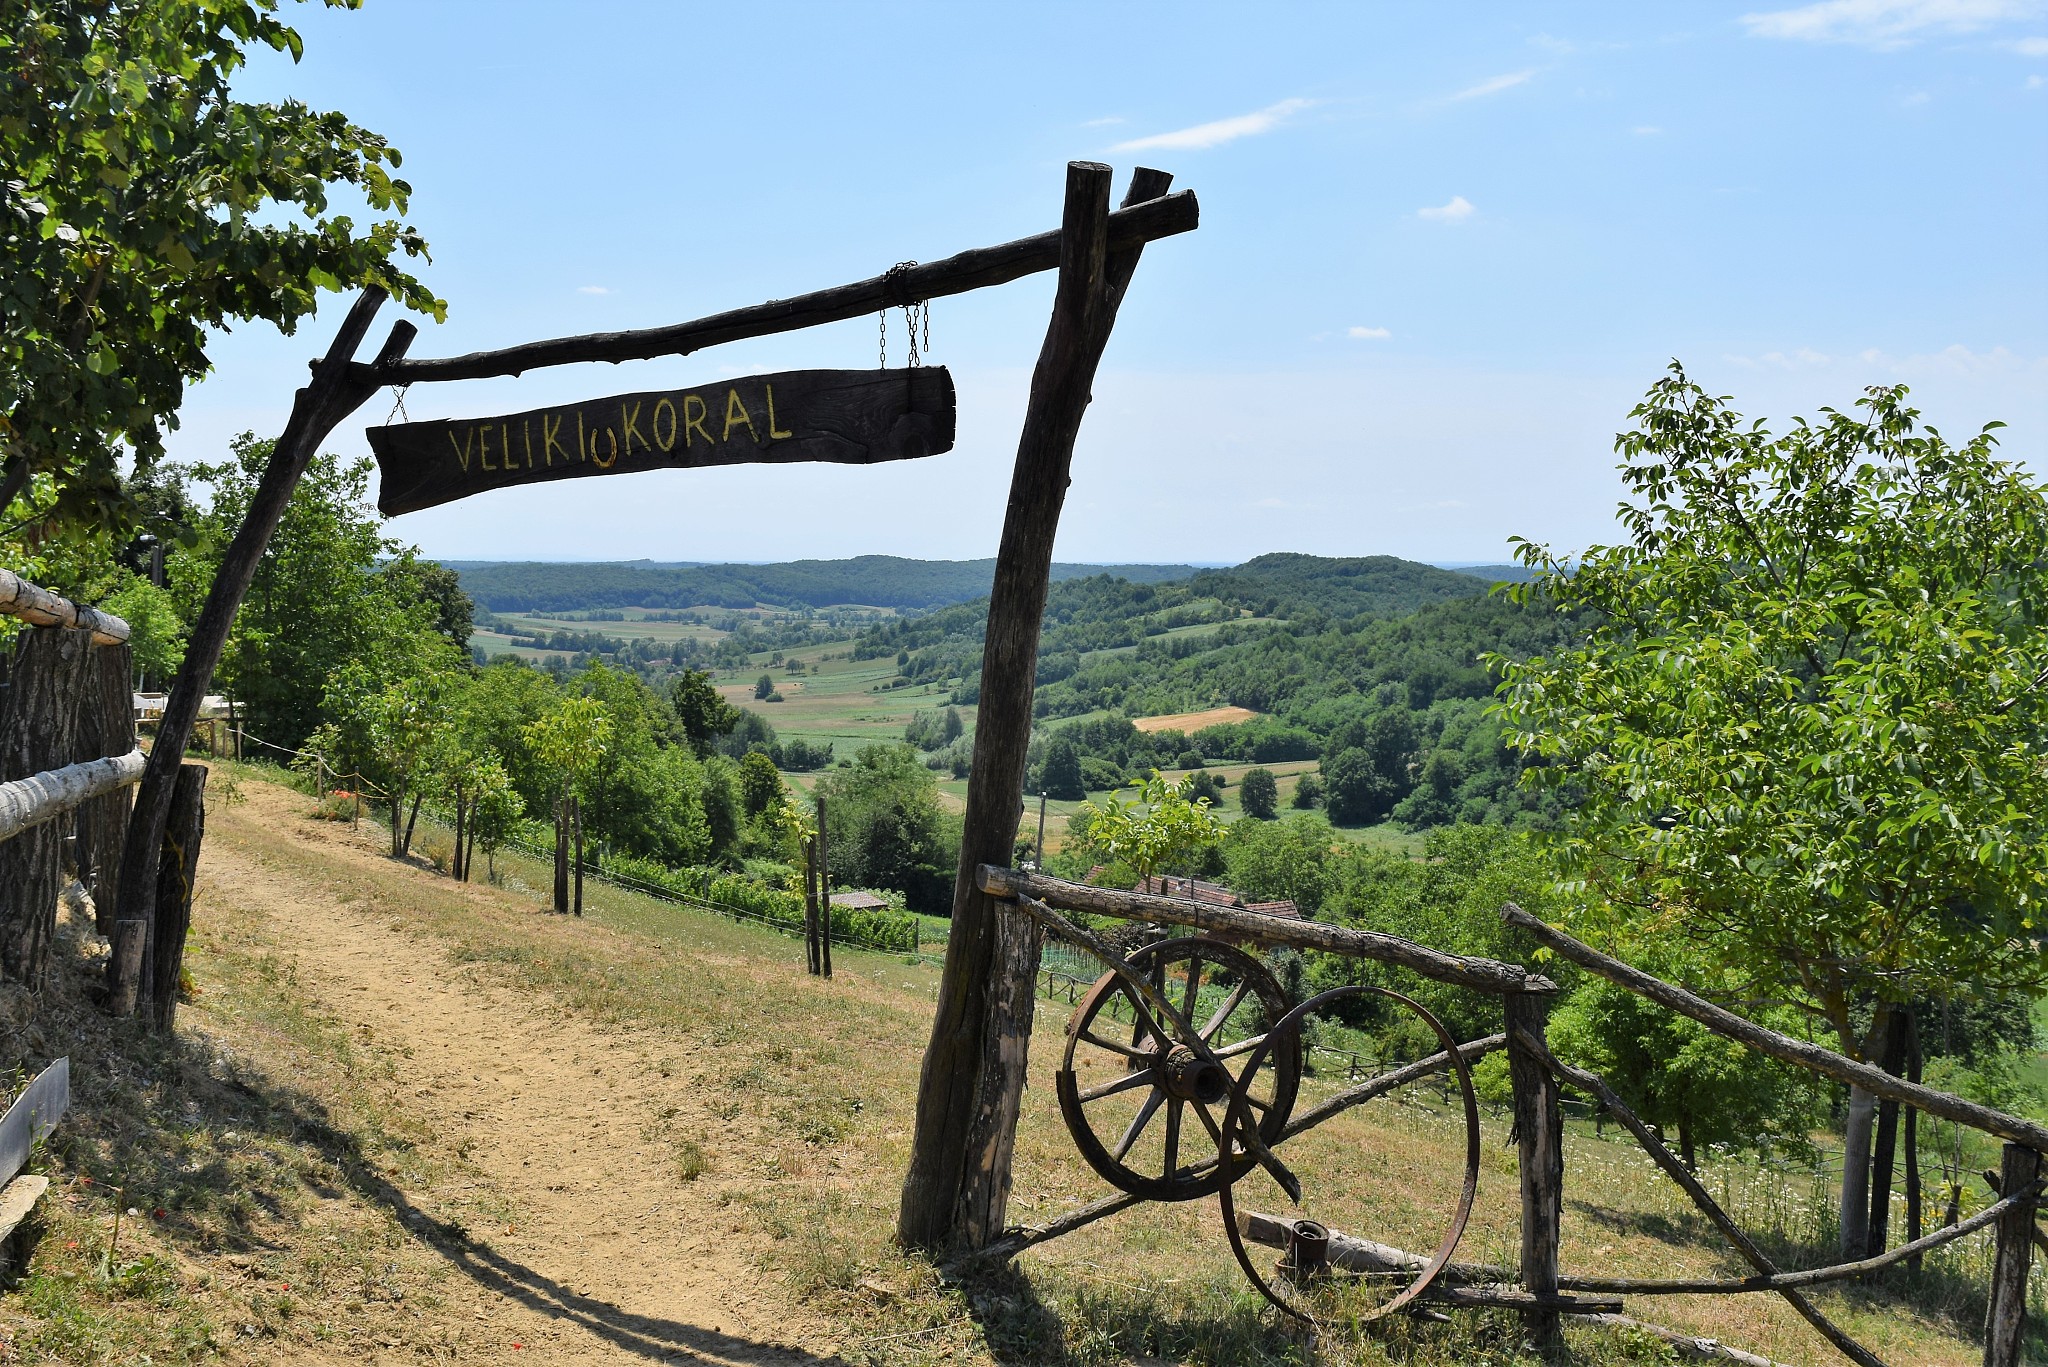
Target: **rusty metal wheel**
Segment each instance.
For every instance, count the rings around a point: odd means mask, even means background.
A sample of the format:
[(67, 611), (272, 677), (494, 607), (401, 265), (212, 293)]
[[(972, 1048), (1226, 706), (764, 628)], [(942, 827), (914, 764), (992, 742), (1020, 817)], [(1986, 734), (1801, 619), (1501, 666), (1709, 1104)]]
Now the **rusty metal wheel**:
[[(1482, 1140), (1475, 1089), (1457, 1041), (1434, 1014), (1410, 997), (1377, 986), (1346, 986), (1315, 995), (1274, 1023), (1270, 1039), (1299, 1041), (1302, 1024), (1311, 1015), (1348, 998), (1376, 996), (1393, 1001), (1421, 1019), (1449, 1053), (1460, 1096), (1466, 1141), (1461, 1187), (1440, 1242), (1424, 1266), (1415, 1272), (1358, 1274), (1327, 1273), (1314, 1277), (1268, 1279), (1254, 1266), (1237, 1223), (1235, 1177), (1220, 1189), (1219, 1209), (1232, 1251), (1245, 1274), (1268, 1300), (1291, 1317), (1314, 1325), (1338, 1318), (1356, 1326), (1400, 1311), (1422, 1297), (1447, 1265), (1463, 1235), (1476, 1198)], [(1220, 1160), (1239, 1158), (1234, 1170), (1239, 1177), (1251, 1170), (1246, 1131), (1263, 1110), (1248, 1097), (1232, 1094), (1218, 1143)], [(1274, 1176), (1297, 1206), (1303, 1202), (1298, 1178), (1276, 1162)], [(1254, 1074), (1262, 1063), (1263, 1045), (1254, 1047), (1244, 1068)], [(1326, 1242), (1328, 1231), (1313, 1219), (1297, 1222), (1311, 1236), (1318, 1232)], [(1273, 1142), (1261, 1123), (1256, 1132), (1267, 1145)]]
[[(1187, 937), (1148, 946), (1126, 959), (1125, 968), (1164, 993), (1196, 1040), (1147, 1004), (1140, 992), (1113, 970), (1095, 983), (1069, 1020), (1064, 1058), (1056, 1079), (1060, 1107), (1080, 1153), (1097, 1173), (1123, 1191), (1155, 1201), (1187, 1201), (1212, 1194), (1224, 1185), (1226, 1170), (1206, 1163), (1207, 1152), (1221, 1144), (1223, 1109), (1238, 1095), (1266, 1142), (1276, 1142), (1295, 1101), (1302, 1069), (1299, 1033), (1269, 1039), (1266, 1028), (1289, 1014), (1288, 995), (1266, 967), (1246, 951), (1209, 937)], [(1254, 1160), (1242, 1156), (1229, 1166), (1234, 1174)]]

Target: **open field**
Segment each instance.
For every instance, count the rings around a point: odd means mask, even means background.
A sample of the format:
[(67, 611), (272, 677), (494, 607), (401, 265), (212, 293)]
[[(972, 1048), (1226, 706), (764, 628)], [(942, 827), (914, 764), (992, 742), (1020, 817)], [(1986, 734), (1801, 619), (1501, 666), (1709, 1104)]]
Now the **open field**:
[[(598, 886), (580, 923), (540, 913), (541, 870), (514, 859), (501, 887), (462, 885), (377, 853), (383, 832), (311, 821), (306, 797), (243, 771), (244, 802), (211, 812), (191, 968), (199, 996), (167, 1051), (103, 1021), (79, 1050), (78, 1112), (48, 1161), (62, 1199), (25, 1289), (0, 1300), (0, 1319), (25, 1361), (442, 1362), (689, 1362), (1300, 1364), (1302, 1350), (1243, 1291), (1206, 1201), (1128, 1212), (1024, 1257), (1014, 1271), (947, 1285), (888, 1240), (936, 977), (930, 967), (848, 950), (830, 984), (802, 974), (800, 943)], [(1418, 1246), (1432, 1240), (1451, 1179), (1454, 1131), (1430, 1089), (1353, 1112), (1291, 1146), (1313, 1210), (1347, 1228)], [(1735, 1260), (1634, 1150), (1574, 1122), (1567, 1137), (1565, 1265), (1624, 1274), (1735, 1273)], [(1888, 1283), (1908, 1300), (1891, 1311), (1870, 1293), (1821, 1292), (1824, 1308), (1894, 1363), (1970, 1364), (1985, 1257), (1977, 1241), (1913, 1281)], [(1065, 1008), (1041, 1010), (1017, 1158), (1013, 1221), (1038, 1223), (1105, 1190), (1077, 1158), (1051, 1101)], [(1333, 1336), (1320, 1363), (1519, 1362), (1512, 1318), (1461, 1312), (1450, 1326), (1403, 1322), (1364, 1340)], [(1827, 1361), (1825, 1348), (1781, 1301), (1752, 1297), (1644, 1301), (1635, 1312), (1794, 1362)], [(1713, 1161), (1706, 1181), (1790, 1263), (1824, 1261), (1807, 1178)], [(1480, 1204), (1460, 1256), (1506, 1259), (1516, 1242), (1513, 1160), (1501, 1122), (1489, 1119)], [(90, 1273), (112, 1224), (106, 1183), (146, 1214), (123, 1226), (123, 1259), (156, 1256), (123, 1290)], [(1660, 1349), (1574, 1328), (1576, 1363), (1664, 1362)], [(1283, 1199), (1248, 1182), (1244, 1200), (1274, 1210)], [(1305, 1101), (1338, 1085), (1312, 1077)]]
[(1192, 733), (1210, 726), (1236, 724), (1251, 720), (1260, 714), (1242, 707), (1224, 706), (1201, 711), (1133, 719), (1133, 727), (1144, 734), (1170, 730)]
[[(787, 658), (804, 662), (806, 673), (792, 677), (785, 669), (753, 664), (732, 682), (719, 684), (719, 693), (729, 701), (758, 713), (772, 724), (779, 736), (836, 744), (836, 757), (846, 758), (867, 744), (900, 742), (913, 712), (947, 706), (947, 691), (932, 685), (876, 690), (898, 676), (892, 657), (857, 661), (847, 659), (849, 642), (840, 641), (788, 651)], [(754, 682), (761, 672), (772, 676), (785, 701), (777, 703), (754, 700)], [(963, 722), (972, 727), (976, 709), (960, 707)]]

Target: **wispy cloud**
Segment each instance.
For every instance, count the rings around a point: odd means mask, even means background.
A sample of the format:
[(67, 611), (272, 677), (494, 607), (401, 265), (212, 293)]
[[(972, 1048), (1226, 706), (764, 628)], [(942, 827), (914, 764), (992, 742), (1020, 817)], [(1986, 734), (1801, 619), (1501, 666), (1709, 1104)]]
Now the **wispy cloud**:
[(1430, 221), (1447, 222), (1456, 223), (1469, 217), (1476, 211), (1474, 205), (1459, 194), (1443, 205), (1420, 208), (1417, 212), (1417, 217)]
[(2031, 37), (2018, 40), (2012, 45), (2014, 51), (2025, 57), (2048, 57), (2048, 37)]
[(1254, 112), (1173, 131), (1121, 142), (1112, 147), (1112, 151), (1127, 152), (1159, 149), (1178, 150), (1202, 150), (1247, 137), (1269, 132), (1294, 114), (1314, 103), (1308, 99), (1290, 98)]
[(1360, 326), (1352, 326), (1347, 329), (1346, 336), (1353, 339), (1368, 339), (1373, 340), (1390, 338), (1392, 334), (1389, 329), (1382, 327)]
[(607, 295), (612, 292), (609, 287), (598, 285), (584, 285), (577, 288), (577, 293), (588, 295)]
[(1850, 43), (1883, 48), (1897, 48), (1928, 36), (1971, 33), (1999, 23), (2029, 18), (2041, 10), (2040, 0), (1824, 0), (1795, 8), (1746, 14), (1741, 21), (1752, 36), (1806, 41)]
[(1492, 78), (1457, 92), (1448, 98), (1453, 101), (1468, 100), (1493, 95), (1528, 82), (1536, 74), (1533, 68)]
[(1116, 125), (1128, 122), (1123, 116), (1109, 116), (1087, 120), (1083, 123), (1082, 127), (1099, 127)]
[(1632, 132), (1638, 136), (1654, 136), (1661, 135), (1664, 130), (1660, 126), (1648, 125), (1640, 125), (1633, 128)]
[(2029, 358), (2000, 345), (1979, 352), (1957, 343), (1937, 351), (1898, 356), (1871, 347), (1849, 356), (1830, 355), (1805, 346), (1789, 351), (1771, 351), (1756, 356), (1726, 355), (1724, 361), (1745, 369), (1792, 371), (1847, 369), (1858, 374), (1904, 379), (1924, 378), (1931, 375), (1968, 376), (2027, 374), (2048, 375), (2048, 356)]

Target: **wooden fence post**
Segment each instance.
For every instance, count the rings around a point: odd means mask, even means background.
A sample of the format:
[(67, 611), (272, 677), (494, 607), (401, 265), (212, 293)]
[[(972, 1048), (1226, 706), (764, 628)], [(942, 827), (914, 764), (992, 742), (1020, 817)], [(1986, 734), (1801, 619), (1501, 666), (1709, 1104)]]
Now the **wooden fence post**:
[(160, 860), (154, 919), (145, 949), (143, 981), (146, 1014), (154, 1028), (167, 1033), (173, 1026), (204, 827), (204, 794), (209, 771), (205, 765), (189, 763), (181, 765), (166, 826)]
[[(82, 700), (75, 760), (123, 756), (136, 748), (130, 648), (126, 643), (94, 647), (85, 696)], [(94, 899), (96, 931), (111, 936), (120, 866), (133, 795), (124, 787), (80, 805), (77, 816), (79, 874)]]
[[(991, 592), (970, 788), (946, 956), (933, 1027), (922, 1065), (910, 1163), (899, 1208), (897, 1236), (905, 1245), (929, 1249), (974, 1245), (969, 1232), (1001, 1228), (1008, 1187), (1009, 1138), (1021, 1099), (1034, 1004), (1032, 980), (1010, 981), (1021, 967), (1016, 955), (1005, 961), (1001, 908), (976, 885), (979, 864), (1007, 865), (1013, 857), (1031, 726), (1037, 653), (1053, 548), (1078, 432), (1119, 304), (1139, 258), (1139, 248), (1108, 253), (1109, 166), (1069, 163), (1061, 231), (1059, 275), (1052, 314), (1033, 376)], [(1164, 195), (1171, 177), (1142, 168), (1134, 174), (1127, 205)]]
[(818, 918), (818, 937), (819, 971), (828, 981), (832, 976), (831, 943), (831, 896), (829, 866), (829, 839), (826, 827), (826, 798), (821, 794), (817, 799), (818, 827), (816, 841), (819, 887)]
[[(36, 627), (23, 632), (16, 649), (10, 681), (0, 705), (0, 779), (14, 780), (70, 765), (76, 760), (78, 721), (94, 648), (90, 629)], [(41, 986), (54, 933), (61, 880), (63, 838), (73, 823), (64, 817), (33, 826), (0, 845), (0, 973), (35, 990)]]
[(817, 942), (817, 933), (819, 898), (819, 884), (817, 864), (817, 840), (815, 835), (804, 843), (805, 865), (805, 920), (804, 924), (807, 973), (814, 976), (821, 973)]
[(106, 1009), (111, 1016), (124, 1019), (135, 1014), (138, 1008), (148, 930), (147, 923), (133, 918), (114, 921), (110, 936), (110, 955), (106, 971), (107, 1000)]
[[(1549, 999), (1525, 992), (1504, 996), (1510, 1076), (1513, 1091), (1514, 1137), (1518, 1147), (1521, 1202), (1520, 1272), (1525, 1292), (1553, 1297), (1558, 1291), (1563, 1172), (1560, 1087), (1542, 1058), (1523, 1043), (1518, 1030), (1545, 1042)], [(1547, 1351), (1560, 1340), (1559, 1317), (1555, 1309), (1533, 1309), (1523, 1315), (1528, 1336), (1540, 1351)]]
[[(2021, 1203), (2008, 1210), (1997, 1223), (1996, 1250), (1986, 1328), (1984, 1367), (2021, 1367), (2023, 1360), (2027, 1288), (2035, 1229), (2036, 1203)], [(2010, 1194), (2030, 1186), (2041, 1176), (2042, 1156), (2035, 1150), (2010, 1142), (2004, 1146), (2000, 1178), (2000, 1194)]]

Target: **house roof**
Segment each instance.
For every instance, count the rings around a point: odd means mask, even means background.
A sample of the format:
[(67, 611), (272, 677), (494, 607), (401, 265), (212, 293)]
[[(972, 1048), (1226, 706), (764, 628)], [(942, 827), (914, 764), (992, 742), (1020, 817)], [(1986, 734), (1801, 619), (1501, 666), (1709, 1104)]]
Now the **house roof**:
[(1299, 909), (1292, 900), (1249, 902), (1224, 885), (1202, 880), (1167, 876), (1152, 876), (1142, 879), (1135, 891), (1147, 894), (1193, 900), (1199, 903), (1250, 911), (1290, 919), (1302, 919)]
[(830, 905), (855, 909), (881, 909), (889, 907), (890, 903), (884, 898), (866, 891), (851, 891), (830, 894)]

